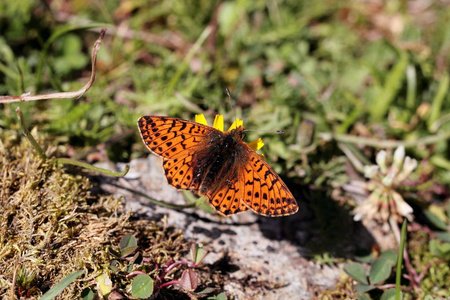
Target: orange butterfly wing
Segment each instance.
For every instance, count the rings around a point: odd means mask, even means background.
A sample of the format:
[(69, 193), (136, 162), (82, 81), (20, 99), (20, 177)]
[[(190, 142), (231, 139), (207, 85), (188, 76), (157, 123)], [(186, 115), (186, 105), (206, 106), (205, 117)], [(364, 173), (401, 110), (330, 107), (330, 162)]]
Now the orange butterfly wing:
[(163, 157), (163, 166), (169, 184), (179, 189), (199, 190), (200, 185), (199, 179), (194, 178), (193, 160), (192, 155), (203, 143), (209, 132), (216, 129), (198, 123), (170, 117), (148, 116), (143, 116), (138, 120), (138, 124), (143, 141), (150, 150), (157, 155)]
[[(237, 146), (241, 148), (246, 157), (245, 161), (238, 163), (238, 178), (226, 178), (226, 183), (206, 191), (204, 195), (208, 198), (211, 205), (220, 213), (224, 215), (229, 215), (251, 210), (258, 214), (266, 216), (281, 216), (293, 214), (298, 211), (297, 203), (287, 187), (280, 178), (260, 156), (247, 145), (240, 140)], [(169, 184), (179, 189), (189, 189), (199, 192), (202, 183), (199, 178), (195, 177), (194, 171), (197, 163), (194, 158), (195, 153), (207, 145), (210, 133), (218, 133), (217, 129), (194, 122), (169, 117), (149, 116), (144, 116), (137, 121), (143, 141), (152, 152), (163, 158), (163, 166)]]
[(282, 180), (263, 159), (263, 158), (245, 144), (248, 149), (249, 155), (249, 161), (243, 166), (244, 170), (242, 170), (241, 175), (243, 201), (251, 210), (260, 215), (273, 217), (278, 216), (282, 216), (294, 214), (298, 211), (298, 205), (291, 192)]
[(233, 182), (229, 182), (229, 184), (224, 186), (216, 191), (207, 191), (206, 195), (210, 201), (210, 203), (217, 211), (226, 216), (239, 213), (244, 212), (248, 210), (248, 208), (242, 200), (242, 190), (241, 186), (242, 182), (238, 181)]

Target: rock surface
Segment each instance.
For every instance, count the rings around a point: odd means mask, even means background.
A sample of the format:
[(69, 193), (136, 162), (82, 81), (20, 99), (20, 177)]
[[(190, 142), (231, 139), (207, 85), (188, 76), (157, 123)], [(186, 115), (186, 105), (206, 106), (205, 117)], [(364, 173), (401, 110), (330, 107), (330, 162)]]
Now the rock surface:
[[(312, 262), (310, 244), (320, 244), (320, 229), (314, 215), (307, 206), (299, 200), (300, 212), (292, 216), (277, 218), (267, 218), (248, 212), (227, 218), (209, 214), (198, 209), (188, 209), (181, 211), (166, 208), (152, 204), (129, 190), (138, 191), (158, 200), (171, 203), (186, 204), (182, 194), (168, 184), (164, 175), (160, 158), (151, 155), (146, 159), (136, 159), (130, 162), (130, 170), (125, 178), (112, 179), (107, 182), (101, 182), (100, 187), (105, 191), (124, 197), (126, 209), (131, 209), (139, 218), (157, 220), (167, 215), (169, 225), (183, 229), (186, 239), (201, 243), (209, 252), (203, 263), (212, 265), (227, 278), (224, 287), (225, 292), (236, 299), (311, 299), (316, 297), (317, 293), (325, 289), (332, 289), (339, 279), (340, 270), (337, 266), (330, 267)], [(356, 229), (352, 234), (354, 239), (360, 230)], [(343, 247), (351, 250), (355, 248), (350, 244)], [(118, 168), (123, 169), (124, 165), (120, 164)], [(328, 251), (333, 252), (331, 247)]]

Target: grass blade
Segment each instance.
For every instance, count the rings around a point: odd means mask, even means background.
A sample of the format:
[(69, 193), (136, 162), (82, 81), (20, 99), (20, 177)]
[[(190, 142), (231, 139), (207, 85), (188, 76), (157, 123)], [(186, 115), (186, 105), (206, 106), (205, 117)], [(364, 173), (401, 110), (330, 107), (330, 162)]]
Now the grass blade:
[(75, 281), (78, 277), (84, 273), (84, 271), (80, 270), (69, 275), (62, 280), (45, 293), (40, 299), (41, 300), (49, 300), (54, 298), (70, 284)]
[(398, 61), (393, 68), (386, 77), (384, 86), (381, 91), (376, 98), (372, 105), (370, 113), (372, 118), (376, 121), (381, 121), (386, 114), (401, 87), (403, 81), (406, 75), (406, 69), (408, 65), (408, 55), (404, 52), (400, 52), (400, 56)]
[(400, 241), (400, 243), (398, 251), (398, 258), (396, 272), (396, 285), (395, 290), (396, 288), (395, 298), (396, 300), (400, 300), (401, 294), (400, 295), (401, 289), (400, 290), (401, 284), (401, 270), (403, 258), (403, 251), (406, 239), (406, 227), (407, 223), (406, 219), (405, 219), (402, 225)]
[(430, 114), (427, 121), (428, 130), (432, 128), (435, 121), (438, 120), (441, 114), (444, 101), (444, 100), (447, 96), (449, 87), (449, 81), (450, 81), (448, 73), (444, 73), (440, 81), (437, 93), (436, 94), (432, 101)]

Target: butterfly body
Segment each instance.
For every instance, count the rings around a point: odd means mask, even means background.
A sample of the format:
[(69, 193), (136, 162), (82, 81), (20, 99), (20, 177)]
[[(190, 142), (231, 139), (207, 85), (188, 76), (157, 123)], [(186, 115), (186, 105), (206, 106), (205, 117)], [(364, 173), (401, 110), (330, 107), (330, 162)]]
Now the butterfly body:
[(230, 215), (245, 211), (249, 209), (259, 214), (267, 216), (281, 216), (295, 213), (298, 209), (297, 203), (286, 186), (279, 177), (258, 154), (241, 140), (245, 129), (241, 126), (226, 132), (201, 124), (176, 118), (152, 116), (144, 116), (137, 121), (143, 141), (152, 152), (163, 158), (163, 166), (168, 183), (179, 189), (188, 189), (208, 198), (211, 205), (219, 212), (224, 215)]
[(241, 127), (225, 133), (219, 131), (211, 133), (205, 140), (207, 141), (199, 150), (192, 154), (194, 159), (197, 163), (193, 166), (195, 175), (201, 182), (199, 194), (206, 196), (207, 192), (219, 189), (225, 185), (230, 186), (239, 179), (238, 173), (241, 165), (247, 158), (245, 145), (242, 141), (241, 136), (243, 129)]

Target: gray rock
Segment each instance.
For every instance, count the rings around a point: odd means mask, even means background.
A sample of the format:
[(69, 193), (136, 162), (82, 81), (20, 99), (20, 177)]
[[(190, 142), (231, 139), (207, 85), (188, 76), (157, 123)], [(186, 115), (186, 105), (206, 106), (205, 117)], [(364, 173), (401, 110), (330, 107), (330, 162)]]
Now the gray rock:
[[(202, 244), (209, 253), (203, 263), (211, 265), (226, 277), (224, 291), (237, 299), (314, 299), (314, 293), (326, 289), (332, 289), (339, 279), (340, 268), (319, 265), (304, 257), (310, 251), (302, 246), (314, 239), (311, 231), (310, 216), (301, 210), (306, 210), (300, 202), (300, 212), (292, 216), (277, 218), (267, 218), (248, 212), (227, 218), (209, 214), (198, 209), (174, 210), (155, 205), (128, 190), (141, 192), (158, 200), (178, 204), (186, 204), (182, 194), (166, 182), (160, 158), (151, 155), (146, 159), (136, 159), (130, 162), (130, 171), (124, 178), (107, 180), (99, 185), (103, 190), (124, 197), (125, 206), (141, 218), (158, 220), (167, 214), (168, 224), (183, 229), (185, 238)], [(123, 169), (125, 164), (119, 164), (118, 168)]]

